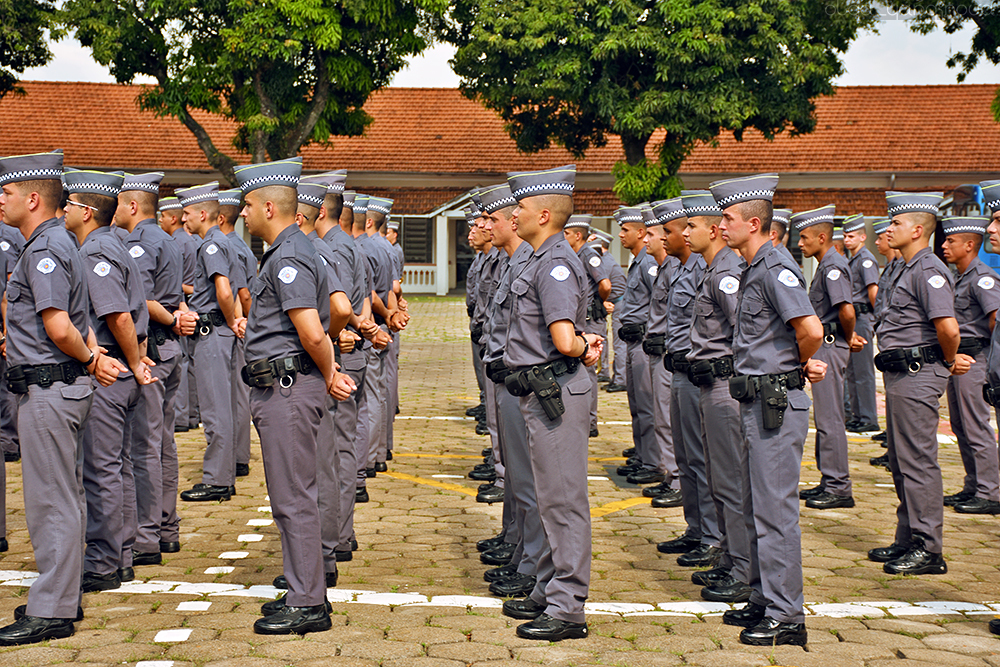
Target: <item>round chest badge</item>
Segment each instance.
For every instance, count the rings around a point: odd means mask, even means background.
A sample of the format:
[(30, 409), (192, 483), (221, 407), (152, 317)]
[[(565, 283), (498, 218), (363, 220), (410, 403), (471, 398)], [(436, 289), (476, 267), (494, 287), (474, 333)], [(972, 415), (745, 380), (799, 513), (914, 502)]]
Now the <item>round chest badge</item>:
[(939, 289), (945, 285), (946, 281), (944, 277), (939, 275), (935, 275), (931, 277), (927, 281), (934, 289)]
[(0, 250), (2, 250), (5, 252), (11, 248), (10, 244), (6, 241), (0, 241)]
[(102, 277), (106, 276), (110, 273), (111, 267), (107, 262), (102, 261), (96, 264), (93, 269), (94, 273)]
[(785, 285), (789, 287), (796, 287), (799, 283), (798, 279), (792, 271), (788, 269), (783, 269), (778, 276), (778, 280)]
[(734, 294), (738, 291), (740, 284), (738, 279), (732, 276), (724, 276), (719, 283), (719, 289), (724, 293), (728, 295)]
[(835, 281), (839, 279), (841, 275), (840, 269), (831, 269), (827, 275), (828, 279)]
[(995, 282), (993, 278), (989, 276), (983, 276), (977, 283), (980, 288), (989, 290), (995, 286)]
[(561, 282), (567, 280), (571, 273), (567, 267), (563, 265), (559, 265), (550, 270), (550, 276), (556, 280)]
[(651, 276), (656, 277), (658, 273), (658, 267), (656, 266), (651, 266), (648, 270), (648, 274)]
[(144, 249), (138, 245), (134, 245), (130, 248), (129, 253), (132, 258), (136, 259), (144, 255), (145, 253)]
[(596, 268), (600, 266), (601, 264), (601, 260), (598, 256), (594, 256), (589, 260), (589, 264), (593, 267)]
[(38, 262), (36, 269), (40, 272), (44, 274), (50, 274), (56, 268), (56, 264), (50, 257), (45, 257)]
[(282, 269), (278, 272), (278, 277), (283, 283), (288, 284), (292, 283), (295, 279), (297, 275), (297, 271), (294, 267), (287, 266)]
[(862, 261), (862, 266), (867, 269), (867, 268), (871, 268), (873, 265), (873, 261), (869, 259)]

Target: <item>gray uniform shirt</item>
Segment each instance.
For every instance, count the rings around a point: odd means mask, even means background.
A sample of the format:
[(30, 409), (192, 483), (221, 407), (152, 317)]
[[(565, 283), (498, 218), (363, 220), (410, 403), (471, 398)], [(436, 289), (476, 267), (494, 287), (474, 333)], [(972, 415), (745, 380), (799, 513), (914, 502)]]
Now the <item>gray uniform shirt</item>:
[(405, 264), (405, 257), (403, 249), (399, 243), (394, 244), (390, 244), (392, 249), (395, 254), (397, 270), (397, 280), (402, 281)]
[(701, 254), (692, 253), (685, 263), (677, 265), (671, 275), (667, 309), (668, 313), (666, 336), (666, 348), (671, 354), (691, 350), (691, 341), (690, 332), (694, 309), (694, 301), (698, 285), (705, 270), (705, 261)]
[(318, 235), (314, 230), (306, 235), (315, 248), (323, 266), (326, 272), (328, 288), (331, 295), (337, 292), (347, 293), (345, 286), (341, 283), (338, 272), (338, 262), (331, 249)]
[(476, 299), (476, 288), (480, 267), (484, 257), (484, 252), (477, 252), (469, 267), (466, 277), (466, 301), (467, 311), (471, 319), (474, 311)]
[(183, 263), (182, 283), (188, 285), (193, 285), (196, 272), (198, 251), (200, 244), (200, 238), (194, 237), (182, 228), (178, 228), (171, 237), (178, 243), (182, 255)]
[(611, 256), (610, 252), (600, 252), (603, 265), (607, 268), (612, 287), (609, 297), (610, 301), (615, 302), (623, 297), (625, 293), (627, 284), (627, 277), (625, 272), (615, 259)]
[(863, 247), (849, 259), (849, 264), (851, 275), (852, 293), (852, 302), (857, 303), (871, 303), (868, 298), (868, 287), (879, 283), (879, 270), (878, 263), (873, 255), (866, 247)]
[(691, 330), (691, 351), (687, 356), (689, 361), (710, 360), (732, 355), (732, 339), (736, 320), (738, 297), (741, 277), (745, 269), (745, 263), (730, 247), (724, 247), (714, 257), (712, 263), (704, 272), (696, 294)]
[(0, 223), (0, 248), (7, 260), (7, 269), (6, 273), (10, 273), (16, 262), (24, 243), (24, 239), (19, 230), (6, 224)]
[(169, 311), (175, 311), (183, 299), (182, 286), (182, 279), (184, 268), (181, 246), (157, 225), (153, 219), (145, 219), (138, 223), (127, 239), (128, 252), (138, 267), (146, 298), (158, 302)]
[(14, 267), (7, 287), (8, 309), (8, 329), (7, 356), (10, 366), (64, 363), (70, 360), (45, 333), (41, 312), (46, 309), (53, 308), (67, 312), (73, 325), (86, 341), (89, 328), (88, 314), (89, 306), (88, 292), (84, 276), (84, 264), (74, 240), (55, 217), (38, 226), (25, 244)]
[(979, 338), (990, 338), (989, 315), (1000, 307), (1000, 278), (995, 271), (984, 263), (976, 255), (964, 273), (958, 274), (955, 283), (955, 315), (958, 322), (962, 339)]
[[(520, 276), (533, 252), (530, 244), (522, 242), (510, 257), (504, 261), (493, 302), (493, 306), (490, 310), (484, 330), (484, 341), (485, 347), (484, 362), (488, 363), (502, 358), (507, 339), (513, 300), (511, 296), (511, 286), (514, 279)], [(508, 253), (504, 252), (502, 256), (506, 257)]]
[[(373, 291), (377, 294), (384, 304), (388, 308), (388, 296), (392, 289), (392, 264), (391, 259), (386, 252), (384, 247), (377, 243), (374, 238), (363, 234), (355, 239), (356, 245), (367, 262), (371, 271)], [(380, 315), (374, 314), (374, 319), (377, 324), (384, 324), (384, 320)]]
[(145, 292), (139, 268), (122, 241), (119, 233), (110, 227), (101, 227), (89, 233), (79, 251), (84, 261), (84, 272), (89, 288), (90, 316), (98, 344), (103, 346), (120, 345), (103, 318), (113, 313), (129, 312), (139, 338), (145, 338), (149, 321)]
[(371, 280), (363, 259), (357, 251), (353, 238), (339, 227), (334, 225), (322, 239), (330, 248), (337, 260), (336, 271), (340, 284), (344, 285), (354, 313), (359, 315), (362, 311), (364, 298), (371, 293)]
[[(247, 283), (234, 288), (248, 287), (251, 285), (256, 274), (256, 261), (251, 250), (244, 240), (234, 231), (226, 235), (231, 243), (236, 261), (236, 265), (241, 273), (241, 282)], [(234, 268), (234, 274), (238, 272)]]
[[(230, 278), (230, 272), (233, 266), (231, 244), (218, 226), (213, 226), (206, 234), (197, 252), (196, 270), (193, 285), (194, 290), (189, 299), (189, 305), (191, 309), (200, 314), (205, 314), (212, 310), (220, 310), (214, 282), (215, 276), (220, 275)], [(231, 282), (234, 294), (236, 289)]]
[[(852, 285), (850, 279), (850, 269), (847, 259), (831, 247), (826, 253), (818, 265), (809, 290), (809, 297), (816, 314), (824, 325), (832, 323), (839, 323), (839, 305), (845, 303), (852, 303)], [(847, 347), (847, 342), (841, 335), (837, 335), (834, 344), (839, 347)]]
[(667, 331), (668, 309), (668, 302), (670, 287), (670, 280), (673, 273), (680, 265), (677, 259), (668, 255), (662, 264), (658, 265), (656, 276), (653, 282), (646, 333), (646, 338), (656, 335), (665, 336)]
[(754, 375), (787, 373), (800, 367), (799, 352), (794, 328), (788, 323), (793, 319), (814, 314), (800, 271), (792, 258), (766, 242), (757, 252), (740, 279), (741, 286), (737, 307), (738, 314), (733, 335), (734, 366), (737, 374)]
[(302, 308), (317, 309), (324, 331), (328, 330), (330, 321), (329, 294), (326, 271), (313, 244), (293, 223), (280, 232), (262, 259), (260, 271), (251, 290), (252, 302), (246, 330), (246, 357), (248, 361), (281, 358), (304, 352), (298, 333), (288, 314), (289, 310)]
[(897, 348), (934, 345), (938, 343), (937, 332), (932, 320), (941, 317), (955, 317), (954, 278), (943, 262), (928, 248), (923, 248), (908, 262), (901, 265), (887, 289), (884, 317), (878, 333), (880, 349), (889, 350)]
[(487, 311), (499, 279), (502, 261), (501, 256), (507, 255), (497, 247), (492, 247), (481, 263), (476, 286), (475, 308), (472, 318), (472, 325), (484, 325), (487, 317)]
[(584, 244), (579, 250), (578, 255), (582, 262), (590, 278), (590, 285), (592, 289), (592, 298), (597, 301), (603, 301), (600, 297), (598, 287), (598, 283), (602, 280), (606, 279), (610, 280), (610, 272), (601, 259), (597, 251)]
[[(904, 263), (900, 258), (894, 258), (887, 263), (883, 270), (878, 283), (878, 288), (875, 301), (873, 308), (874, 321), (873, 325), (876, 331), (878, 331), (885, 316), (886, 298), (886, 294), (889, 286), (894, 278), (895, 274)], [(878, 346), (881, 348), (881, 341)]]
[(653, 257), (643, 247), (634, 258), (628, 270), (626, 289), (623, 299), (619, 307), (620, 311), (619, 319), (622, 324), (645, 324), (648, 318), (653, 282), (658, 272), (658, 267)]
[(512, 281), (511, 290), (513, 299), (508, 336), (504, 357), (505, 366), (512, 369), (548, 363), (564, 357), (554, 346), (548, 327), (554, 322), (566, 319), (573, 323), (576, 334), (582, 334), (585, 320), (586, 306), (585, 300), (587, 277), (581, 261), (561, 234), (555, 234), (544, 241), (537, 251), (533, 253), (520, 275)]

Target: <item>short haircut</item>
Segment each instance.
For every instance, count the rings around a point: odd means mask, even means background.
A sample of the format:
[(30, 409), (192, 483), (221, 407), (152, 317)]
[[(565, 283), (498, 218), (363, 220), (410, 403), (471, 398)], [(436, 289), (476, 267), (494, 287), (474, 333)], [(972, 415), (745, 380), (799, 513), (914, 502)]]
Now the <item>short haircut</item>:
[(257, 199), (262, 202), (270, 201), (274, 204), (277, 210), (278, 214), (284, 217), (294, 217), (298, 205), (296, 188), (282, 185), (270, 185), (257, 189)]
[(220, 205), (219, 209), (219, 213), (223, 218), (228, 226), (235, 226), (236, 221), (239, 216), (239, 206), (230, 205)]
[(128, 190), (121, 193), (126, 195), (125, 201), (134, 201), (137, 205), (139, 212), (149, 217), (155, 216), (158, 204), (159, 194), (141, 190)]
[(383, 213), (369, 209), (366, 213), (367, 218), (372, 220), (376, 231), (380, 231), (382, 227), (386, 220), (386, 217)]
[(754, 199), (736, 205), (739, 209), (743, 220), (749, 220), (755, 217), (761, 221), (760, 231), (765, 234), (769, 233), (772, 220), (773, 207), (772, 202), (761, 199)]
[(958, 233), (954, 234), (949, 234), (946, 236), (956, 236), (963, 242), (973, 242), (973, 251), (978, 252), (983, 242), (983, 235), (976, 233)]
[(43, 202), (52, 208), (63, 208), (67, 197), (60, 181), (55, 179), (42, 179), (38, 180), (19, 181), (12, 184), (18, 189), (22, 196), (27, 197), (33, 192), (37, 192), (40, 196)]
[(572, 196), (568, 195), (549, 194), (535, 196), (539, 201), (540, 208), (549, 210), (553, 221), (562, 229), (570, 217), (574, 212), (574, 204)]
[(110, 225), (114, 217), (118, 202), (116, 197), (113, 197), (91, 193), (76, 193), (77, 200), (81, 203), (94, 208), (93, 216), (97, 223), (102, 227)]
[(297, 208), (297, 213), (302, 215), (306, 220), (308, 224), (312, 225), (316, 220), (319, 213), (319, 209), (309, 204), (299, 202)]
[(771, 230), (775, 232), (776, 239), (779, 241), (783, 241), (787, 231), (787, 225), (783, 222), (779, 220), (772, 218), (771, 225)]
[(832, 223), (825, 223), (818, 223), (812, 226), (817, 228), (817, 233), (825, 233), (828, 241), (832, 241), (834, 227)]
[(338, 221), (344, 207), (342, 194), (338, 193), (327, 193), (324, 200), (324, 205), (327, 212), (327, 217), (331, 218)]
[(217, 201), (212, 201), (210, 200), (201, 202), (190, 204), (190, 208), (196, 211), (202, 211), (206, 213), (208, 219), (213, 222), (217, 220), (220, 212), (220, 206)]

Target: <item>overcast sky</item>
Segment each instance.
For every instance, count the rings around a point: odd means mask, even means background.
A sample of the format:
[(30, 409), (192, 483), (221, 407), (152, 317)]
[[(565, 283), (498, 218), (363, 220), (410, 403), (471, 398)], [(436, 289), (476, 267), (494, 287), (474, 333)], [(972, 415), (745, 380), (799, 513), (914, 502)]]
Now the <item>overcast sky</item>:
[[(845, 57), (847, 73), (835, 82), (841, 85), (942, 84), (955, 83), (955, 71), (947, 68), (945, 62), (953, 52), (968, 49), (973, 33), (971, 28), (949, 36), (938, 30), (927, 36), (912, 33), (905, 21), (886, 21), (879, 24), (880, 34), (865, 34), (852, 45)], [(90, 57), (89, 51), (74, 40), (67, 39), (52, 46), (55, 58), (48, 66), (26, 70), (22, 78), (29, 80), (114, 82), (107, 71)], [(454, 49), (446, 45), (438, 45), (414, 60), (395, 77), (392, 85), (410, 87), (455, 87), (459, 82), (447, 63)], [(980, 65), (966, 80), (970, 83), (1000, 83), (1000, 70), (988, 63)]]

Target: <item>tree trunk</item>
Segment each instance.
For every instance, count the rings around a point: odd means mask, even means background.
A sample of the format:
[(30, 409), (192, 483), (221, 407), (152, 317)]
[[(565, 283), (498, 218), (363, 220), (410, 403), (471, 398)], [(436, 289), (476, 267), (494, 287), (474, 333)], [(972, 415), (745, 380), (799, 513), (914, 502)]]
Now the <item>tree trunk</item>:
[(651, 137), (651, 133), (640, 137), (622, 134), (621, 141), (625, 155), (626, 163), (630, 166), (636, 166), (646, 159), (646, 148)]

